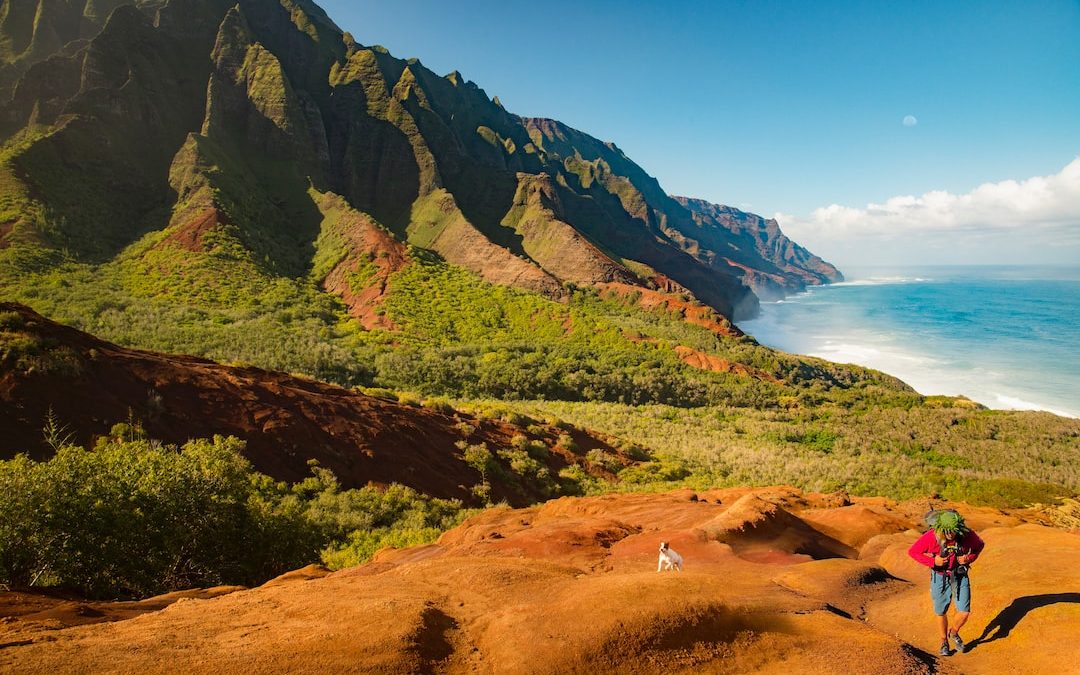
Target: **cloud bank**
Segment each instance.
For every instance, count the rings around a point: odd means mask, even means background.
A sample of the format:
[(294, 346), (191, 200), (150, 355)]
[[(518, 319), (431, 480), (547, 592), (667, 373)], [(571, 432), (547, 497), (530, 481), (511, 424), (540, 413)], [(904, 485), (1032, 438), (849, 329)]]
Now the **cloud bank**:
[(1076, 248), (1080, 253), (1080, 156), (1055, 175), (983, 184), (968, 193), (959, 195), (944, 191), (932, 191), (919, 196), (898, 196), (860, 208), (834, 204), (816, 209), (806, 218), (779, 213), (774, 216), (788, 235), (828, 258), (829, 250), (844, 250), (850, 255), (860, 240), (864, 246), (870, 242), (885, 243), (903, 240), (910, 250), (920, 241), (939, 249), (953, 241), (971, 246), (973, 242), (995, 240), (999, 248), (1010, 240), (1017, 240), (1025, 246), (1039, 245)]

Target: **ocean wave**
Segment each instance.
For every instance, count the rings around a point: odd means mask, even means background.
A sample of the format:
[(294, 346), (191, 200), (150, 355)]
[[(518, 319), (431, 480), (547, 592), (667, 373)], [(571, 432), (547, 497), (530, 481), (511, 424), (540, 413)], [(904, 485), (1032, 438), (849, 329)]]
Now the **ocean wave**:
[(1077, 413), (1067, 411), (1003, 394), (997, 393), (994, 396), (999, 405), (991, 407), (1012, 410), (1034, 410), (1048, 412), (1059, 416), (1073, 418), (1080, 418)]
[(1043, 284), (994, 286), (982, 280), (912, 271), (908, 273), (881, 270), (838, 285), (864, 286), (860, 293), (830, 292), (830, 286), (814, 287), (808, 292), (788, 297), (784, 303), (764, 303), (760, 317), (739, 325), (763, 344), (786, 351), (873, 368), (898, 377), (923, 395), (963, 395), (991, 408), (1040, 410), (1080, 419), (1080, 346), (1075, 337), (1080, 326), (1076, 288), (1065, 285), (1065, 291)]
[(921, 367), (932, 367), (942, 364), (939, 360), (929, 356), (863, 344), (827, 341), (824, 345), (817, 347), (811, 355), (839, 363), (852, 363), (867, 366), (887, 372), (905, 371), (912, 366)]
[(934, 282), (933, 278), (913, 277), (871, 277), (863, 279), (858, 279), (828, 284), (831, 287), (856, 286), (867, 286), (890, 285)]

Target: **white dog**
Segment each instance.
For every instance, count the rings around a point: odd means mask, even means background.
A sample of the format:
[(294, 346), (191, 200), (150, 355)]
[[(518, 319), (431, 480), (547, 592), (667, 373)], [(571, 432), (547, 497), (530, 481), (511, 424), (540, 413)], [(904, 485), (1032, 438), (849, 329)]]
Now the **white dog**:
[(683, 559), (681, 555), (669, 547), (668, 542), (661, 542), (659, 550), (658, 571), (674, 569), (681, 572), (683, 568)]

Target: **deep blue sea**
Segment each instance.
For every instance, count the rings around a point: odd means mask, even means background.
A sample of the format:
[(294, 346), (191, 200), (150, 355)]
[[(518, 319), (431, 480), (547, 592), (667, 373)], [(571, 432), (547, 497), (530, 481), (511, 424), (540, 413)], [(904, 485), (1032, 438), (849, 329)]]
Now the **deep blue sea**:
[(847, 282), (812, 289), (779, 302), (763, 303), (761, 317), (738, 325), (763, 344), (790, 352), (822, 357), (832, 361), (864, 365), (895, 375), (925, 394), (963, 395), (997, 409), (1037, 409), (1080, 418), (1080, 267), (974, 266), (970, 267), (919, 267), (884, 269), (843, 269)]

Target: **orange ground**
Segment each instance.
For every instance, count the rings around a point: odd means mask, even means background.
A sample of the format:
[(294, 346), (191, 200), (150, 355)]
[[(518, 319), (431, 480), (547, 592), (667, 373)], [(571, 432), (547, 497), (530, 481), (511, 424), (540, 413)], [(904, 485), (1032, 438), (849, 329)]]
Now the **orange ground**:
[[(443, 536), (439, 544), (383, 553), (367, 565), (331, 574), (312, 566), (255, 589), (209, 597), (230, 589), (156, 601), (169, 607), (120, 610), (121, 604), (64, 603), (46, 598), (5, 593), (0, 606), (0, 671), (18, 673), (91, 672), (191, 672), (214, 673), (320, 672), (571, 673), (575, 672), (864, 673), (1064, 673), (1080, 662), (1080, 536), (1041, 525), (1038, 514), (960, 507), (988, 544), (973, 572), (974, 614), (963, 635), (974, 645), (968, 653), (939, 658), (924, 571), (905, 556), (925, 504), (804, 494), (789, 488), (558, 499), (535, 508), (488, 510)], [(664, 539), (687, 560), (684, 573), (656, 573), (656, 550)]]

